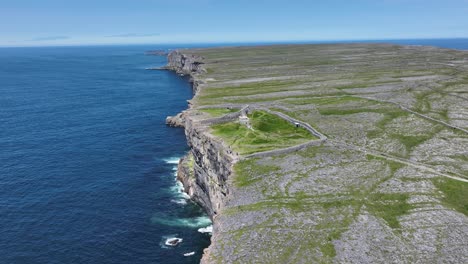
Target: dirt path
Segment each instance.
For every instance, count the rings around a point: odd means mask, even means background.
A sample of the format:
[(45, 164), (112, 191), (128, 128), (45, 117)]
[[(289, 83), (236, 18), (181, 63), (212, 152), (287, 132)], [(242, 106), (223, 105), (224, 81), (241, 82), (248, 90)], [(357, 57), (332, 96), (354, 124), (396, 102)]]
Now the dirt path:
[(368, 154), (403, 164), (416, 168), (423, 170), (445, 177), (455, 180), (468, 183), (468, 179), (456, 176), (450, 175), (446, 173), (441, 172), (425, 164), (420, 163), (412, 161), (402, 158), (390, 155), (386, 153), (361, 147), (346, 143), (337, 141), (336, 140), (328, 143), (338, 146), (342, 146)]
[[(297, 145), (285, 148), (261, 152), (256, 153), (244, 156), (232, 155), (234, 162), (244, 159), (259, 157), (263, 157), (289, 153), (311, 146), (322, 144), (323, 142), (327, 142), (332, 145), (349, 148), (358, 151), (388, 160), (389, 160), (430, 172), (437, 175), (455, 180), (468, 183), (468, 179), (462, 177), (461, 175), (457, 176), (447, 174), (424, 164), (412, 161), (402, 158), (390, 155), (387, 153), (334, 140), (330, 140), (324, 135), (307, 123), (293, 118), (283, 113), (271, 110), (265, 107), (247, 106), (244, 105), (239, 112), (240, 113), (249, 110), (261, 110), (278, 116), (293, 124), (297, 124), (310, 132), (310, 133), (319, 138), (319, 140), (313, 140)], [(444, 125), (448, 127), (460, 130), (468, 134), (468, 131), (462, 128), (456, 127), (437, 119), (418, 113), (396, 103), (381, 100), (377, 100), (386, 103), (390, 103), (396, 105), (403, 110)], [(219, 105), (215, 108), (226, 108), (228, 105)], [(375, 100), (372, 98), (360, 97), (364, 99)]]
[(458, 130), (468, 134), (468, 130), (448, 123), (444, 121), (425, 115), (410, 109), (404, 106), (394, 102), (378, 99), (370, 97), (360, 96), (352, 96), (354, 97), (369, 100), (376, 101), (382, 103), (386, 103), (391, 104), (396, 106), (404, 111), (408, 112), (430, 121), (438, 123), (449, 128)]

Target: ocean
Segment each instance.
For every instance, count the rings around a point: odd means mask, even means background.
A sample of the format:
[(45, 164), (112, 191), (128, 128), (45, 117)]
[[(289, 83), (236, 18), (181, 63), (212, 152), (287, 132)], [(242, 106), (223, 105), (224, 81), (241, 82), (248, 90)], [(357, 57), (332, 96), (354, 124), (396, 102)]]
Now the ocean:
[[(183, 130), (165, 127), (165, 118), (187, 108), (187, 100), (193, 96), (188, 80), (168, 71), (149, 71), (144, 68), (166, 65), (166, 57), (144, 55), (155, 46), (131, 46), (125, 47), (8, 48), (0, 51), (0, 263), (199, 263), (203, 249), (209, 245), (209, 235), (197, 232), (198, 228), (209, 226), (210, 221), (198, 206), (185, 199), (175, 181), (175, 172), (178, 160), (188, 149)], [(175, 248), (165, 246), (164, 241), (170, 237), (180, 237), (184, 241)], [(186, 258), (182, 254), (194, 251), (195, 255)]]
[[(166, 127), (164, 123), (166, 116), (175, 114), (187, 108), (187, 100), (193, 96), (188, 79), (167, 71), (150, 71), (145, 68), (163, 66), (166, 62), (166, 57), (145, 55), (146, 50), (175, 48), (176, 47), (149, 46), (53, 47), (31, 48), (0, 48), (0, 263), (196, 263), (200, 260), (203, 248), (209, 245), (210, 236), (197, 230), (211, 225), (209, 219), (198, 206), (186, 199), (175, 179), (177, 160), (188, 150), (183, 130)], [(378, 41), (415, 45), (430, 45), (459, 49), (468, 49), (468, 39), (436, 40)], [(177, 247), (168, 247), (163, 243), (170, 237), (182, 238), (183, 242)], [(185, 257), (183, 253), (196, 252), (193, 256)], [(223, 45), (244, 45), (240, 43)]]

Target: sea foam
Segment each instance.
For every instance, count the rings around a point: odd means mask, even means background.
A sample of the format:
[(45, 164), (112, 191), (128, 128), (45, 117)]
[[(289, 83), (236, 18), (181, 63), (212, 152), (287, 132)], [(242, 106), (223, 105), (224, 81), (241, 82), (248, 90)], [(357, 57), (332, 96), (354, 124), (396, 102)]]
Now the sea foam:
[(166, 244), (168, 240), (175, 238), (177, 238), (178, 234), (169, 234), (171, 235), (166, 235), (161, 237), (161, 241), (159, 243), (160, 247), (166, 249), (172, 248), (172, 246), (169, 246)]
[(210, 218), (206, 216), (202, 216), (191, 218), (190, 218), (169, 219), (155, 216), (150, 220), (154, 223), (169, 226), (178, 227), (197, 228), (195, 229), (206, 227), (212, 224), (211, 220)]
[(180, 159), (180, 157), (172, 157), (164, 159), (163, 160), (168, 164), (178, 164)]
[(203, 228), (199, 228), (198, 231), (198, 232), (203, 233), (212, 233), (213, 231), (213, 226), (211, 225)]

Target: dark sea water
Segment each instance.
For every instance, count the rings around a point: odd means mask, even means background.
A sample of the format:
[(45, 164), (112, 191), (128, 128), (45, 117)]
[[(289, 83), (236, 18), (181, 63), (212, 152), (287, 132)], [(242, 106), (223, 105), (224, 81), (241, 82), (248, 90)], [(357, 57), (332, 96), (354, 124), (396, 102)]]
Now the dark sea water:
[[(133, 46), (129, 47), (12, 48), (0, 49), (0, 263), (198, 263), (203, 249), (209, 244), (209, 235), (197, 232), (197, 228), (209, 226), (209, 221), (199, 208), (184, 199), (176, 186), (174, 173), (177, 161), (187, 149), (183, 130), (165, 127), (165, 116), (175, 114), (187, 107), (186, 100), (192, 97), (191, 88), (187, 80), (171, 72), (145, 70), (146, 67), (165, 65), (166, 57), (145, 56), (144, 52), (154, 47)], [(172, 236), (183, 238), (183, 243), (177, 248), (163, 247), (164, 238)], [(196, 256), (184, 257), (183, 253), (196, 251)]]
[[(173, 115), (186, 108), (186, 100), (193, 96), (188, 80), (170, 72), (145, 70), (146, 67), (163, 66), (167, 60), (163, 57), (144, 56), (146, 50), (169, 47), (146, 46), (110, 47), (14, 48), (0, 48), (0, 263), (199, 263), (203, 248), (209, 245), (209, 235), (197, 232), (199, 228), (210, 225), (209, 220), (197, 206), (186, 200), (176, 184), (174, 175), (177, 161), (187, 150), (183, 129), (166, 128), (164, 121), (167, 115)], [(429, 45), (459, 49), (468, 49), (468, 39), (452, 40), (421, 40), (377, 41), (414, 45)], [(165, 239), (175, 236), (183, 238), (183, 243), (174, 249), (164, 246)], [(184, 257), (183, 253), (196, 251), (193, 257)]]

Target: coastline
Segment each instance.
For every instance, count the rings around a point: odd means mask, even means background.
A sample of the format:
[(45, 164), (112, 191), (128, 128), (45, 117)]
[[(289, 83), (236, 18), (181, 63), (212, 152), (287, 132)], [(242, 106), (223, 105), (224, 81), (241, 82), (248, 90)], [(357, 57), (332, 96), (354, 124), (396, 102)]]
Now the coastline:
[[(184, 127), (187, 143), (190, 148), (189, 152), (179, 160), (177, 171), (177, 180), (181, 182), (185, 193), (197, 204), (205, 211), (212, 221), (211, 237), (215, 236), (218, 229), (216, 218), (220, 210), (223, 208), (229, 194), (229, 190), (227, 186), (227, 181), (233, 170), (233, 166), (235, 162), (235, 158), (221, 141), (217, 140), (205, 130), (207, 127), (198, 123), (195, 117), (190, 114), (188, 110), (194, 108), (190, 99), (188, 102), (188, 109), (172, 117), (167, 117), (166, 124), (173, 127)], [(177, 50), (168, 53), (168, 64), (162, 69), (174, 72), (181, 76), (187, 76), (192, 86), (193, 94), (193, 98), (197, 95), (204, 81), (198, 76), (206, 72), (203, 66), (203, 58), (195, 55), (186, 55)], [(207, 262), (207, 256), (209, 251), (209, 247), (204, 249), (201, 263)]]

